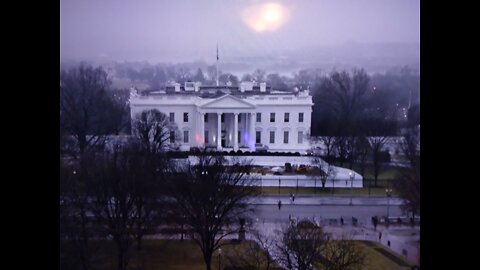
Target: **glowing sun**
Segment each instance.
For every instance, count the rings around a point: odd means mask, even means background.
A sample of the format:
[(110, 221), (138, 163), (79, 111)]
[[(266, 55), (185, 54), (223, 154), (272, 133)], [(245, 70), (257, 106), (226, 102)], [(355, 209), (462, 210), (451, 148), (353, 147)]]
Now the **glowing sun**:
[(289, 17), (288, 10), (283, 6), (279, 4), (275, 3), (265, 3), (267, 4), (255, 5), (246, 8), (242, 13), (242, 19), (249, 27), (258, 32), (270, 31), (274, 31), (278, 29), (282, 26), (288, 21)]

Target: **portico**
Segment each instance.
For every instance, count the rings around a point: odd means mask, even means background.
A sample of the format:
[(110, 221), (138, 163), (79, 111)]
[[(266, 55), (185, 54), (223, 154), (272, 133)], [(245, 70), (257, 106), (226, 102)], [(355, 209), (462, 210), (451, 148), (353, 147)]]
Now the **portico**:
[(226, 95), (218, 99), (202, 104), (197, 105), (198, 122), (198, 131), (201, 137), (198, 141), (198, 146), (212, 146), (216, 145), (217, 150), (232, 149), (236, 151), (242, 148), (247, 148), (253, 152), (255, 148), (255, 111), (256, 106), (250, 103), (230, 95)]

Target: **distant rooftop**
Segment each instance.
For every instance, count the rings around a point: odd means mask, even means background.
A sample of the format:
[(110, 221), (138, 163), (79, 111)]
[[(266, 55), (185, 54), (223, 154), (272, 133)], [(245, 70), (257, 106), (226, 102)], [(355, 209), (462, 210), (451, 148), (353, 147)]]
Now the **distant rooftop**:
[[(215, 98), (227, 94), (240, 96), (263, 95), (290, 95), (298, 93), (298, 91), (292, 90), (287, 90), (273, 89), (265, 84), (263, 86), (263, 91), (261, 90), (262, 86), (254, 85), (251, 82), (249, 86), (242, 85), (238, 86), (229, 86), (225, 85), (221, 86), (216, 86), (212, 85), (204, 86), (190, 82), (186, 82), (184, 87), (179, 85), (181, 84), (167, 86), (163, 89), (159, 90), (149, 90), (141, 91), (140, 95), (144, 96), (161, 95), (171, 94), (182, 95), (193, 95), (200, 96), (203, 98)], [(247, 85), (249, 84), (247, 81)]]

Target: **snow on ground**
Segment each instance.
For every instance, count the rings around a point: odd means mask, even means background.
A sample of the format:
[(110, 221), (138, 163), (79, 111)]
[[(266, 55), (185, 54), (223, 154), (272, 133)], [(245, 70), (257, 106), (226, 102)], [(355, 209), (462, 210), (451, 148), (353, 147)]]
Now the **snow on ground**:
[[(234, 158), (246, 159), (247, 160), (252, 160), (252, 163), (257, 166), (274, 167), (284, 167), (285, 163), (289, 162), (292, 166), (297, 165), (297, 166), (301, 165), (310, 166), (312, 165), (312, 156), (238, 156), (226, 156), (225, 158), (230, 161)], [(359, 180), (363, 181), (363, 177), (355, 171), (345, 168), (334, 166), (332, 166), (335, 175), (334, 176), (335, 180), (351, 180), (350, 175), (351, 173), (354, 177), (353, 178), (354, 182)], [(305, 176), (301, 175), (276, 175), (275, 178), (289, 179), (306, 178)], [(188, 160), (191, 164), (195, 164), (198, 160), (196, 156), (189, 156)], [(268, 175), (264, 177), (272, 177)]]

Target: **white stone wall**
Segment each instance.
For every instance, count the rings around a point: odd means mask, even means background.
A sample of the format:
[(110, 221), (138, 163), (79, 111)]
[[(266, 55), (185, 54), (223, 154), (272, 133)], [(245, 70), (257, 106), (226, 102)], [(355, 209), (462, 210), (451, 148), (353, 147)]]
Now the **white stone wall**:
[[(308, 137), (310, 133), (311, 123), (312, 101), (311, 96), (305, 97), (298, 97), (293, 95), (277, 96), (270, 96), (250, 96), (242, 100), (255, 106), (255, 109), (239, 109), (241, 121), (238, 125), (238, 129), (241, 133), (240, 148), (248, 145), (250, 113), (261, 113), (261, 122), (254, 122), (255, 131), (261, 131), (261, 143), (269, 147), (269, 151), (305, 152), (310, 147)], [(198, 112), (203, 105), (214, 100), (213, 99), (205, 100), (197, 96), (177, 95), (158, 95), (154, 96), (132, 96), (130, 102), (132, 119), (138, 113), (145, 110), (156, 109), (163, 113), (168, 117), (171, 111), (175, 114), (175, 122), (178, 127), (180, 135), (178, 141), (182, 145), (181, 150), (187, 150), (191, 147), (201, 145), (204, 139), (204, 132), (201, 132), (199, 121), (201, 117)], [(225, 120), (221, 128), (226, 130), (227, 145), (232, 146), (234, 137), (234, 109), (224, 108)], [(216, 145), (217, 135), (217, 113), (209, 113), (209, 118), (204, 127), (204, 131), (208, 131), (208, 145)], [(189, 143), (185, 144), (183, 136), (185, 130), (189, 130)], [(275, 142), (270, 144), (270, 131), (275, 131)], [(183, 122), (183, 116), (184, 112), (189, 112), (189, 119), (187, 123)], [(298, 143), (298, 131), (303, 133), (303, 143)], [(288, 143), (284, 143), (284, 131), (289, 131)], [(288, 111), (289, 115), (289, 123), (284, 122), (284, 115)], [(270, 122), (270, 115), (273, 111), (275, 115), (275, 122)], [(298, 122), (301, 111), (304, 115), (302, 124)], [(225, 107), (233, 100), (225, 100)]]
[[(270, 151), (284, 151), (303, 152), (310, 148), (307, 135), (310, 134), (311, 122), (311, 106), (306, 106), (284, 105), (280, 106), (276, 105), (264, 105), (260, 106), (257, 106), (256, 112), (261, 114), (262, 119), (261, 123), (255, 122), (255, 130), (261, 132), (261, 143), (268, 146)], [(298, 131), (303, 131), (303, 142), (298, 145)], [(273, 144), (270, 143), (270, 131), (275, 131), (275, 140)], [(284, 144), (284, 130), (289, 132), (288, 144)], [(299, 113), (304, 112), (304, 119), (302, 123), (299, 122)], [(284, 115), (287, 111), (289, 114), (289, 122), (284, 122)], [(270, 113), (275, 113), (275, 122), (270, 122)]]

